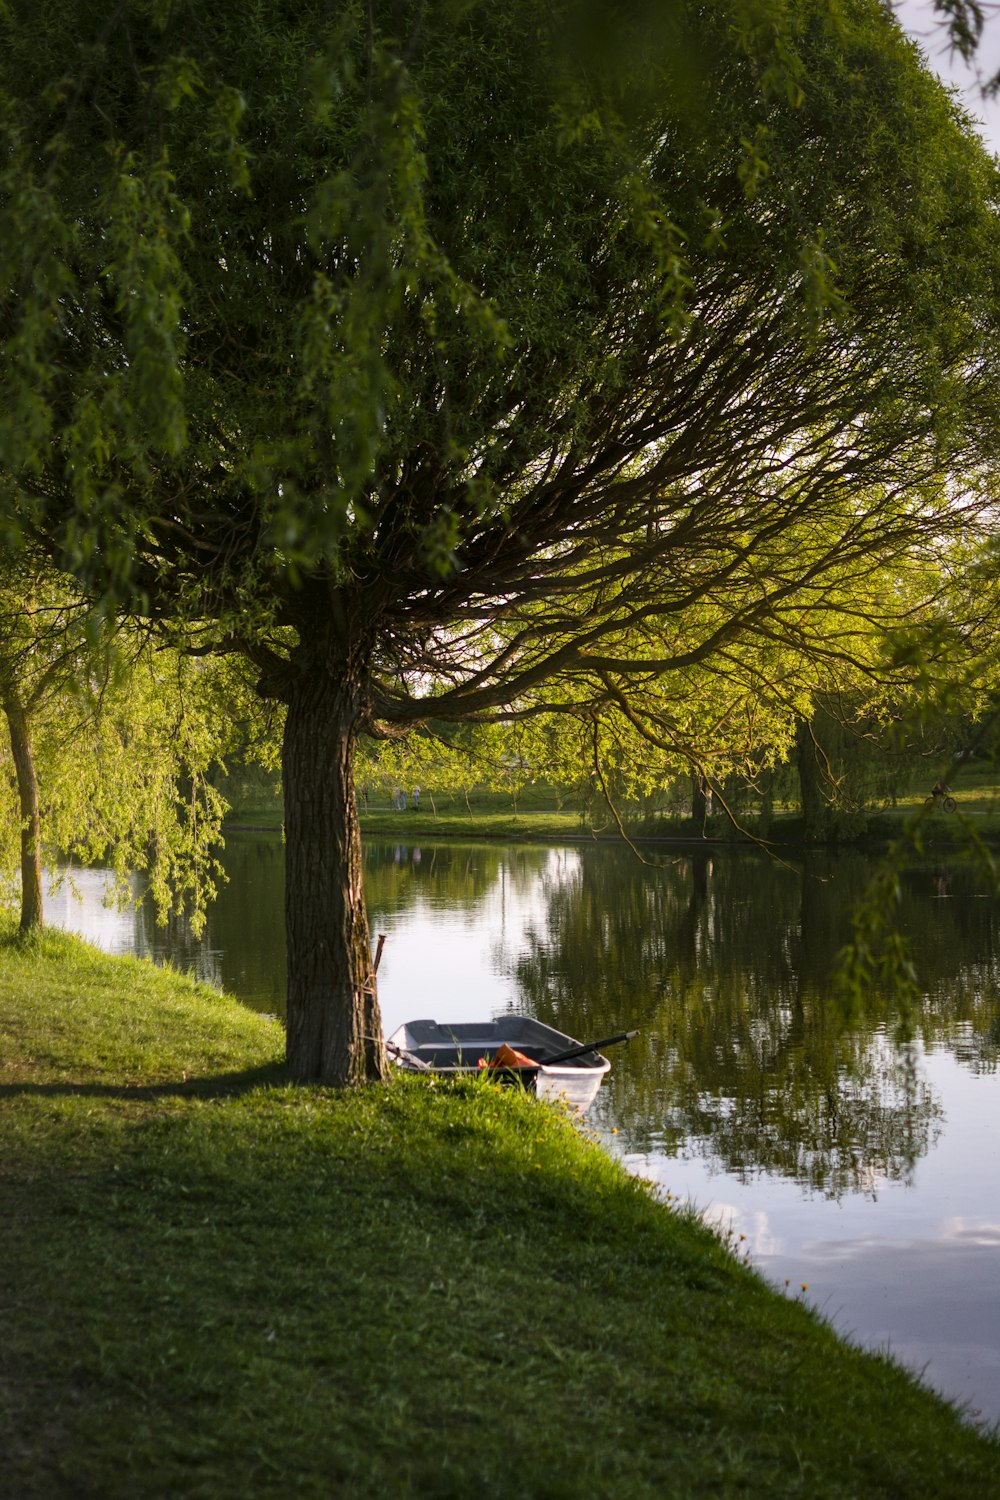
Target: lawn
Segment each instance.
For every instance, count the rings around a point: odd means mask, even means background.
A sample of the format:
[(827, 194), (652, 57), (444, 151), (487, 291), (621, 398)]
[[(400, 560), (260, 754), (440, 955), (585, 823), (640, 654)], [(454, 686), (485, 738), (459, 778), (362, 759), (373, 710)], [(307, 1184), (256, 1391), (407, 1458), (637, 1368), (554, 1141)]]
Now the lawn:
[(8, 931), (0, 948), (0, 1101), (3, 1111), (0, 1207), (4, 1355), (0, 1387), (0, 1496), (12, 1500), (361, 1496), (638, 1497), (802, 1496), (815, 1500), (978, 1500), (1000, 1492), (1000, 1446), (889, 1361), (848, 1348), (793, 1293), (781, 1297), (687, 1213), (668, 1210), (559, 1111), (478, 1081), (454, 1088), (418, 1078), (346, 1094), (283, 1082), (279, 1025), (186, 978), (139, 961), (109, 958), (61, 934), (21, 947)]

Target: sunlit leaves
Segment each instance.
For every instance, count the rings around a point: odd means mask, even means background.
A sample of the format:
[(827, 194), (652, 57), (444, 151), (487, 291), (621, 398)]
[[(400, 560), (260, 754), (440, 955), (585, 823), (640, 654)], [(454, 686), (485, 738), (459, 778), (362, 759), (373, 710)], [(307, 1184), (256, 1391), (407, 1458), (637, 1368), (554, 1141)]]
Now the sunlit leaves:
[[(809, 83), (808, 72), (797, 43), (805, 20), (803, 7), (786, 0), (738, 0), (732, 8), (734, 30), (739, 44), (758, 69), (759, 86), (765, 99), (781, 100), (794, 108), (803, 105)], [(830, 3), (827, 11), (835, 15), (837, 6)]]
[[(48, 859), (109, 864), (126, 893), (136, 870), (145, 877), (160, 919), (183, 909), (199, 930), (220, 869), (217, 860), (225, 804), (210, 774), (228, 749), (238, 685), (231, 691), (225, 667), (192, 660), (127, 633), (110, 631), (100, 616), (82, 604), (62, 582), (44, 571), (8, 571), (0, 596), (0, 700), (23, 714), (29, 725), (41, 798), (42, 840)], [(17, 864), (22, 821), (12, 776), (7, 735), (0, 736), (0, 767), (7, 785), (0, 801), (0, 863)]]
[[(690, 479), (697, 451), (702, 481), (724, 489), (732, 478), (720, 454), (748, 441), (739, 419), (755, 408), (774, 439), (745, 456), (759, 467), (855, 391), (871, 447), (907, 425), (883, 388), (885, 370), (907, 363), (941, 429), (957, 406), (954, 360), (943, 359), (928, 393), (931, 305), (943, 288), (930, 182), (946, 173), (949, 202), (976, 220), (967, 189), (979, 168), (934, 124), (935, 172), (910, 152), (898, 122), (879, 123), (867, 77), (884, 76), (878, 110), (919, 113), (929, 98), (873, 9), (771, 0), (732, 0), (716, 14), (684, 5), (659, 18), (626, 9), (611, 36), (601, 7), (483, 12), (458, 4), (443, 18), (343, 5), (334, 18), (308, 7), (295, 19), (218, 10), (195, 41), (176, 7), (122, 9), (111, 22), (76, 6), (62, 29), (82, 60), (76, 81), (22, 22), (8, 32), (5, 282), (12, 294), (0, 452), (22, 488), (18, 505), (58, 535), (62, 559), (120, 595), (152, 588), (246, 625), (318, 573), (347, 586), (392, 578), (403, 595), (551, 543), (561, 528), (576, 547), (590, 545), (583, 507), (607, 492), (606, 515), (617, 518), (617, 476)], [(888, 240), (901, 169), (923, 214), (904, 249)], [(878, 368), (865, 359), (872, 296), (893, 302)], [(557, 526), (537, 527), (553, 501), (533, 506), (534, 487), (547, 472), (569, 498)], [(925, 280), (902, 316), (895, 282), (921, 257)], [(963, 232), (971, 274), (962, 289), (978, 297), (977, 239)], [(775, 410), (777, 392), (801, 395), (801, 412)], [(974, 333), (947, 319), (955, 352)], [(872, 257), (882, 266), (877, 294), (865, 268)], [(752, 346), (771, 355), (740, 364)]]
[(875, 0), (682, 0), (670, 7), (592, 4), (245, 6), (222, 0), (193, 29), (179, 6), (15, 1), (0, 50), (0, 483), (0, 518), (13, 541), (33, 536), (106, 603), (198, 630), (198, 647), (245, 652), (263, 692), (287, 702), (296, 686), (352, 676), (357, 722), (392, 736), (428, 720), (506, 723), (517, 750), (482, 749), (498, 766), (533, 765), (546, 749), (531, 727), (563, 714), (576, 761), (638, 791), (691, 766), (718, 776), (771, 764), (813, 688), (879, 676), (872, 640), (927, 598), (912, 570), (989, 501), (996, 418), (998, 248), (995, 169)]

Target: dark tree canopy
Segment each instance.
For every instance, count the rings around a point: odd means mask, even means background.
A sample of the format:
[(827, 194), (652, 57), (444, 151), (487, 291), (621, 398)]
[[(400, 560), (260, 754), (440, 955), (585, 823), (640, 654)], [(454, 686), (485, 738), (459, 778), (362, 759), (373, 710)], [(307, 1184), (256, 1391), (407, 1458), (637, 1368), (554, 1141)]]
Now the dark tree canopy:
[(905, 603), (872, 597), (872, 579), (935, 546), (981, 507), (993, 443), (998, 269), (995, 168), (876, 0), (784, 4), (770, 27), (752, 3), (482, 3), (214, 4), (11, 0), (1, 20), (0, 480), (8, 539), (38, 542), (108, 603), (182, 627), (194, 649), (240, 650), (258, 666), (261, 692), (287, 704), (283, 765), (288, 839), (289, 1059), (295, 1077), (354, 1082), (385, 1068), (362, 890), (352, 771), (358, 733), (397, 733), (418, 722), (562, 711), (642, 722), (648, 700), (669, 700), (669, 672), (756, 648), (850, 657), (849, 617), (903, 616)]

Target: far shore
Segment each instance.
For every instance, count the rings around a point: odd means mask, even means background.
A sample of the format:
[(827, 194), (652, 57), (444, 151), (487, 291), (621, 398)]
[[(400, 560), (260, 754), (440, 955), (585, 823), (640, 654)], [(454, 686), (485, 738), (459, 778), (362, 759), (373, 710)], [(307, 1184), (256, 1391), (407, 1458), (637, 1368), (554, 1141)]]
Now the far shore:
[[(753, 817), (731, 819), (718, 813), (696, 825), (690, 817), (664, 815), (619, 826), (607, 813), (601, 818), (564, 808), (475, 807), (471, 810), (433, 811), (424, 799), (419, 808), (394, 809), (391, 803), (358, 807), (362, 837), (413, 840), (477, 840), (579, 844), (634, 844), (645, 847), (756, 846), (776, 852), (817, 848), (885, 849), (919, 818), (921, 847), (959, 847), (973, 839), (1000, 848), (1000, 802), (991, 794), (979, 794), (960, 800), (955, 814), (929, 812), (918, 799), (861, 814), (825, 837), (807, 837), (800, 812), (784, 809), (765, 820)], [(283, 817), (280, 800), (267, 805), (234, 809), (225, 819), (224, 832), (281, 832)]]

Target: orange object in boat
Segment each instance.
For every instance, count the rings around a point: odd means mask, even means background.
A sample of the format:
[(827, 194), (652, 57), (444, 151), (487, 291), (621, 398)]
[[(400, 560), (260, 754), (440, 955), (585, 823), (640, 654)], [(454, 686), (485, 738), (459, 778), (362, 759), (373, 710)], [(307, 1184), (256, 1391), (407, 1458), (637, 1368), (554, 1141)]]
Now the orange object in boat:
[(481, 1069), (538, 1068), (538, 1061), (504, 1043), (497, 1050), (492, 1058), (480, 1058), (477, 1066)]

